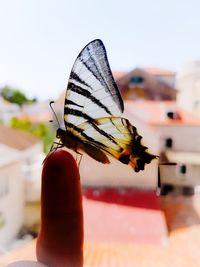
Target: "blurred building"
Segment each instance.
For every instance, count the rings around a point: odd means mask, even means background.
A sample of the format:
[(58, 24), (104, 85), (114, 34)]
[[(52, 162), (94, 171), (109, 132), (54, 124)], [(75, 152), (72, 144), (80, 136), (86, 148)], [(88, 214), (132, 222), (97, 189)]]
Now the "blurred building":
[(122, 96), (126, 101), (126, 99), (135, 100), (141, 99), (152, 100), (176, 100), (177, 91), (174, 86), (175, 86), (175, 79), (176, 73), (174, 72), (157, 68), (137, 68), (129, 72), (119, 75), (115, 75), (114, 71), (114, 77), (116, 77), (116, 82), (121, 92)]
[(3, 246), (10, 242), (14, 238), (16, 237), (24, 222), (25, 201), (24, 180), (22, 173), (23, 157), (19, 151), (1, 143), (0, 144), (0, 205), (0, 253), (3, 248)]
[[(34, 203), (38, 204), (40, 200), (41, 178), (42, 163), (44, 159), (45, 155), (43, 153), (43, 146), (42, 141), (38, 138), (29, 133), (16, 129), (11, 128), (0, 124), (0, 145), (5, 145), (11, 149), (17, 151), (20, 159), (21, 165), (19, 173), (23, 182), (23, 186), (24, 206), (25, 211), (23, 215), (23, 223), (29, 226), (38, 223), (39, 213), (38, 215), (39, 210), (37, 208), (37, 213), (33, 212), (35, 204)], [(16, 222), (12, 220), (12, 224)], [(0, 161), (1, 163), (3, 159), (1, 159)], [(0, 177), (1, 180), (1, 174)]]
[(160, 156), (161, 170), (161, 183), (186, 187), (193, 187), (200, 184), (200, 118), (189, 112), (177, 106), (176, 102), (170, 101), (135, 101), (137, 102), (126, 101), (126, 109), (128, 117), (137, 128), (139, 132), (143, 137), (145, 145), (146, 145), (152, 149), (154, 153)]
[(38, 102), (30, 104), (25, 104), (20, 108), (17, 104), (11, 103), (0, 97), (0, 122), (5, 125), (10, 125), (10, 120), (14, 117), (25, 120), (25, 119), (30, 121), (34, 124), (35, 123), (49, 123), (49, 120), (53, 119), (52, 118), (52, 112), (49, 106), (48, 102)]
[(179, 73), (178, 72), (176, 86), (179, 91), (177, 99), (179, 105), (189, 111), (191, 111), (196, 112), (199, 116), (200, 114), (200, 61), (195, 61), (184, 65)]
[(8, 127), (4, 125), (0, 125), (0, 144), (3, 144), (8, 146), (19, 151), (23, 154), (25, 164), (32, 164), (37, 156), (42, 153), (43, 149), (42, 142), (38, 137), (34, 136), (31, 134), (21, 130)]

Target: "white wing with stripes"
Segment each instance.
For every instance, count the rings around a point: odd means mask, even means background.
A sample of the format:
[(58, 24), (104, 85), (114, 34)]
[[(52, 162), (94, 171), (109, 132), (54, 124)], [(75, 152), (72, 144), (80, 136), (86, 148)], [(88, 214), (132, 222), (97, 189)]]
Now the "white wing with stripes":
[(77, 125), (86, 121), (97, 118), (111, 116), (121, 116), (124, 109), (123, 102), (120, 94), (111, 72), (107, 57), (105, 48), (101, 40), (97, 39), (89, 43), (79, 54), (73, 66), (70, 76), (66, 93), (65, 106), (64, 115), (65, 113), (65, 122), (72, 123), (73, 125)]

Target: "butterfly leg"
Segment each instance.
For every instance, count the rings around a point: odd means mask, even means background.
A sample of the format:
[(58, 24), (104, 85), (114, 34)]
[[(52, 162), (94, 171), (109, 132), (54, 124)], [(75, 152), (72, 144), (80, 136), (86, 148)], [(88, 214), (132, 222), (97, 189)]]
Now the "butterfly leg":
[[(78, 163), (78, 167), (80, 167), (80, 165), (82, 158), (83, 154), (81, 153), (76, 149), (75, 153), (76, 151), (76, 162), (78, 162), (77, 165)], [(78, 155), (80, 155), (80, 159), (78, 161)]]
[(80, 157), (78, 164), (78, 167), (80, 167), (81, 159), (82, 161), (83, 154), (79, 153)]
[[(64, 146), (59, 142), (53, 142), (52, 146), (51, 147), (49, 152), (51, 152), (57, 150), (58, 148), (62, 148)], [(55, 145), (57, 146), (54, 146)]]

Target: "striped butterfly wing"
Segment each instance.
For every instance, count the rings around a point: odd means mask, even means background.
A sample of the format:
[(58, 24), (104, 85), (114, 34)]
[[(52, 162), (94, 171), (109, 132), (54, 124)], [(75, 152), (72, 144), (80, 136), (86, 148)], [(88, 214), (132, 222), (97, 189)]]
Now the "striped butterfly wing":
[(111, 116), (121, 116), (124, 109), (123, 101), (120, 94), (111, 72), (107, 57), (105, 48), (101, 40), (97, 39), (88, 44), (79, 54), (72, 68), (66, 93), (64, 113), (64, 118), (66, 129), (70, 128), (86, 121), (93, 121), (97, 118)]
[(135, 127), (131, 125), (127, 119), (121, 118), (124, 108), (123, 101), (112, 75), (108, 61), (105, 48), (102, 42), (98, 39), (89, 43), (79, 54), (74, 64), (70, 75), (66, 94), (64, 112), (64, 120), (66, 131), (59, 129), (59, 134), (62, 144), (76, 151), (82, 150), (97, 161), (104, 163), (109, 163), (108, 154), (125, 164), (129, 164), (133, 167), (135, 171), (143, 170), (145, 164), (150, 162), (155, 156), (146, 152), (146, 148), (141, 143), (142, 137), (138, 135)]
[[(147, 152), (147, 147), (143, 146), (141, 142), (142, 137), (137, 133), (136, 127), (132, 126), (130, 122), (127, 119), (119, 117), (105, 117), (97, 119), (98, 125), (96, 128), (91, 126), (86, 122), (79, 125), (78, 124), (78, 128), (82, 130), (75, 134), (78, 134), (80, 139), (82, 139), (85, 143), (86, 152), (92, 157), (101, 162), (106, 163), (100, 160), (102, 157), (102, 153), (110, 155), (124, 164), (128, 164), (137, 172), (144, 169), (145, 164), (150, 163), (152, 159), (157, 157)], [(87, 145), (89, 145), (89, 151), (87, 151)], [(87, 136), (86, 140), (85, 141), (84, 136)]]

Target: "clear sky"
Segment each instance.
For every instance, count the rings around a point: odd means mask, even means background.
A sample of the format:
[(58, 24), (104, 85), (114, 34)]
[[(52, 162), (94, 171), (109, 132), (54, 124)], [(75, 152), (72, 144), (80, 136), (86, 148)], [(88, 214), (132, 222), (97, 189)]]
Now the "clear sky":
[(194, 0), (94, 0), (0, 0), (0, 86), (7, 84), (22, 90), (31, 97), (37, 97), (41, 99), (55, 99), (66, 87), (69, 74), (73, 63), (80, 50), (90, 41), (96, 38), (101, 38), (107, 49), (108, 56), (112, 70), (127, 71), (137, 67), (159, 67), (176, 71), (186, 62), (200, 59), (200, 0)]

